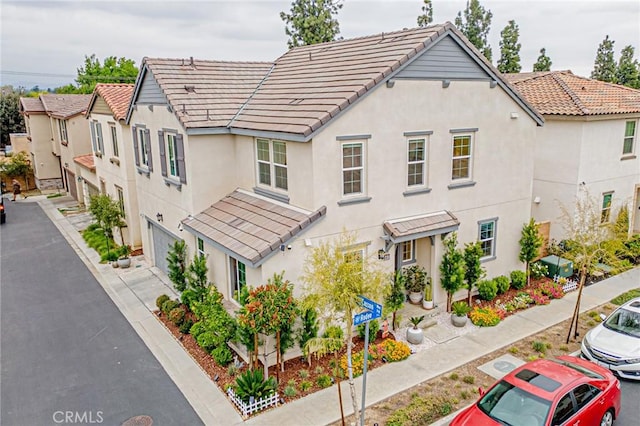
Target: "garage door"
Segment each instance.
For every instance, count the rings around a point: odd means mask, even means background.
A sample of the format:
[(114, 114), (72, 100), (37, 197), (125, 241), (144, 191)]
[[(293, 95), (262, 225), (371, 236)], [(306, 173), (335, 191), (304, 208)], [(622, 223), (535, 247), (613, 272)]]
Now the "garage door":
[(78, 200), (76, 179), (75, 174), (70, 171), (67, 169), (65, 169), (66, 176), (68, 188), (68, 190), (70, 194), (74, 199)]
[(168, 274), (168, 265), (166, 260), (170, 245), (173, 245), (177, 238), (152, 222), (147, 222), (151, 225), (151, 229), (154, 251), (154, 259), (155, 265), (164, 272)]

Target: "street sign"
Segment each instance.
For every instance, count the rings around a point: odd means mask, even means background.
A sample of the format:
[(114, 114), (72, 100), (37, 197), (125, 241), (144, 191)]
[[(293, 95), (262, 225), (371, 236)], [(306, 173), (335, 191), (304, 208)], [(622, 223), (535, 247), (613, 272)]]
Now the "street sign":
[(354, 316), (353, 324), (356, 326), (374, 319), (378, 317), (374, 317), (374, 313), (370, 311), (365, 311), (360, 313), (359, 313)]
[(359, 297), (362, 301), (362, 306), (369, 311), (373, 312), (373, 318), (370, 319), (373, 319), (380, 318), (382, 315), (382, 305), (379, 304), (365, 297), (360, 295)]

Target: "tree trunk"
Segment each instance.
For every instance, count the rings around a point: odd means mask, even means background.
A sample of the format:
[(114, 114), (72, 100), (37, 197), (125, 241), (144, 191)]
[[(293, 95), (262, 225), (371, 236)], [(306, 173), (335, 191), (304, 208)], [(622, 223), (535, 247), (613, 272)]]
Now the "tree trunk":
[(529, 261), (525, 262), (526, 272), (527, 286), (531, 285), (530, 284), (530, 278)]
[(338, 351), (334, 352), (334, 357), (336, 365), (336, 375), (335, 373), (338, 392), (340, 409), (341, 417), (341, 422), (342, 426), (345, 426), (345, 419), (343, 405), (341, 390), (341, 385), (340, 374), (338, 374), (339, 367), (337, 352)]
[(276, 379), (279, 384), (279, 380), (280, 364), (281, 361), (280, 356), (281, 356), (280, 351), (280, 331), (279, 329), (276, 333)]
[(472, 291), (470, 287), (468, 290), (468, 295), (467, 299), (468, 305), (470, 308), (472, 305)]
[(254, 336), (254, 341), (253, 360), (253, 368), (256, 369), (258, 368), (258, 333), (255, 333)]
[(572, 331), (574, 335), (574, 339), (578, 337), (578, 333), (577, 328), (578, 324), (580, 307), (582, 291), (586, 280), (586, 265), (583, 265), (581, 269), (579, 286), (578, 287), (578, 295), (572, 319), (566, 341), (567, 345), (571, 338)]
[(451, 312), (452, 298), (453, 294), (448, 292), (447, 293), (447, 312)]
[(268, 340), (269, 336), (265, 335), (264, 345), (263, 352), (264, 372), (264, 378), (265, 382), (267, 380), (269, 376), (268, 371), (269, 366), (268, 365)]
[(348, 321), (347, 328), (347, 353), (348, 375), (348, 379), (349, 383), (350, 391), (354, 413), (356, 420), (360, 418), (360, 414), (356, 397), (355, 384), (353, 378), (352, 355), (353, 344), (352, 339), (352, 327), (351, 321)]
[(393, 311), (392, 316), (392, 330), (395, 331), (396, 329), (396, 312), (398, 311)]

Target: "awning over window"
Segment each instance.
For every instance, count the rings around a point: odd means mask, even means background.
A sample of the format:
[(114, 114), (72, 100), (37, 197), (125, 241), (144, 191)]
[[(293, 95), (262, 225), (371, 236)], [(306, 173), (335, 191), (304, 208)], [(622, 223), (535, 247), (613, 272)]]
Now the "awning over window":
[(442, 211), (433, 213), (386, 221), (383, 226), (387, 241), (395, 244), (411, 240), (452, 232), (457, 230), (459, 226), (459, 221), (454, 215), (447, 211)]
[(326, 214), (326, 207), (324, 206), (314, 212), (309, 211), (282, 203), (242, 190), (236, 190), (197, 215), (183, 220), (182, 223), (185, 229), (199, 237), (231, 256), (238, 259), (252, 267), (256, 267), (260, 265), (272, 254), (279, 250), (281, 244), (287, 244), (288, 241), (311, 225)]

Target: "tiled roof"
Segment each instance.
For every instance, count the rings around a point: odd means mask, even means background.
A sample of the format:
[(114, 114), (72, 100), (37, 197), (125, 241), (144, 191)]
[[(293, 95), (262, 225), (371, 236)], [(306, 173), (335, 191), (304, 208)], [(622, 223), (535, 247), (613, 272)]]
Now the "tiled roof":
[(85, 154), (87, 155), (83, 155), (79, 156), (73, 158), (74, 162), (91, 171), (95, 171), (95, 167), (93, 154)]
[(549, 71), (517, 74), (502, 74), (523, 97), (542, 114), (553, 115), (579, 116), (634, 113), (640, 112), (640, 90), (634, 89), (619, 85), (577, 76), (569, 71)]
[(326, 207), (322, 207), (315, 212), (311, 212), (261, 197), (243, 190), (236, 190), (194, 217), (190, 217), (182, 221), (184, 227), (206, 239), (212, 244), (227, 252), (232, 253), (243, 261), (254, 267), (260, 265), (271, 254), (279, 250), (281, 244), (286, 244), (289, 240), (325, 215)]
[(113, 113), (114, 118), (117, 120), (121, 120), (126, 118), (127, 113), (132, 94), (135, 86), (132, 84), (97, 84), (95, 88), (93, 96), (91, 100), (89, 109), (98, 95), (103, 98)]
[(386, 221), (383, 226), (385, 233), (389, 236), (394, 243), (416, 239), (417, 236), (424, 237), (452, 231), (458, 228), (459, 224), (459, 220), (451, 213), (447, 211), (443, 211), (405, 218)]
[(142, 65), (150, 70), (185, 128), (210, 127), (226, 127), (243, 105), (254, 92), (270, 69), (273, 64), (265, 62), (231, 62), (202, 60), (145, 58)]
[(92, 95), (66, 94), (43, 94), (39, 96), (45, 109), (48, 114), (56, 118), (66, 119), (81, 113), (84, 113), (87, 109)]
[(44, 106), (39, 98), (22, 97), (20, 98), (21, 110), (27, 113), (44, 113), (45, 111)]

